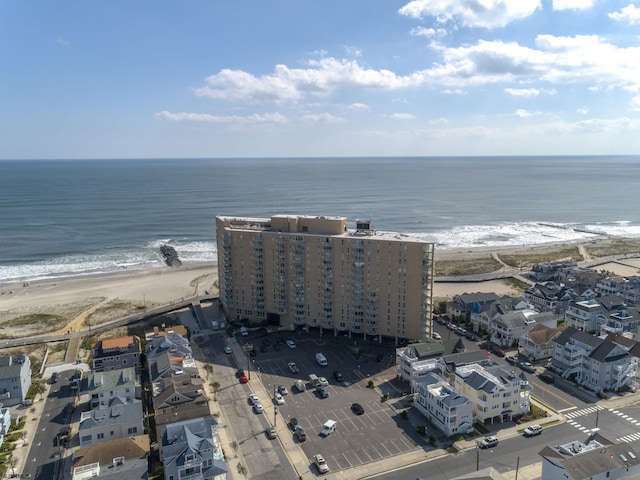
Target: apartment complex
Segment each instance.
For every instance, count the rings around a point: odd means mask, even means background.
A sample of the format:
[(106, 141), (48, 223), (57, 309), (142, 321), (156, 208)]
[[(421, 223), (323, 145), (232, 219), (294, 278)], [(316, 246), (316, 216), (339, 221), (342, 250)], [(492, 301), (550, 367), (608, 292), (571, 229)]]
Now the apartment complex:
[(334, 332), (416, 339), (432, 338), (432, 298), (434, 255), (434, 245), (403, 234), (375, 231), (369, 221), (357, 221), (356, 230), (349, 230), (346, 217), (275, 215), (269, 219), (259, 218), (216, 217), (220, 295), (222, 306), (230, 319), (246, 319), (256, 322), (263, 321), (293, 329), (299, 326), (318, 327)]

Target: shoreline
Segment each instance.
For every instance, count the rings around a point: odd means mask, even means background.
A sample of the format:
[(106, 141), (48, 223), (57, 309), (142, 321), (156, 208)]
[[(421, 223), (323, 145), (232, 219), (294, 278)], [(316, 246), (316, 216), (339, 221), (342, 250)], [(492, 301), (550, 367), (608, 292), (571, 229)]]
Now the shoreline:
[[(146, 308), (164, 305), (208, 291), (217, 296), (217, 261), (187, 263), (180, 267), (165, 266), (134, 270), (93, 273), (33, 281), (28, 284), (17, 282), (0, 285), (0, 336), (15, 338), (56, 330), (72, 323), (79, 317), (91, 311), (91, 322), (105, 321), (109, 316), (116, 318)], [(515, 274), (528, 268), (520, 266), (541, 258), (548, 258), (552, 261), (566, 260), (567, 251), (581, 258), (577, 263), (598, 260), (614, 274), (619, 267), (620, 274), (627, 276), (640, 273), (640, 240), (608, 237), (595, 240), (549, 243), (519, 247), (479, 247), (453, 251), (435, 249), (435, 269), (467, 270), (452, 276), (474, 275), (473, 268), (486, 270), (482, 273), (501, 271)], [(483, 281), (457, 282), (434, 281), (433, 297), (439, 301), (464, 293), (493, 292), (499, 295), (520, 295), (522, 291), (512, 279), (492, 279)], [(612, 263), (617, 258), (626, 258), (625, 262)], [(47, 323), (50, 317), (55, 317), (55, 325)]]

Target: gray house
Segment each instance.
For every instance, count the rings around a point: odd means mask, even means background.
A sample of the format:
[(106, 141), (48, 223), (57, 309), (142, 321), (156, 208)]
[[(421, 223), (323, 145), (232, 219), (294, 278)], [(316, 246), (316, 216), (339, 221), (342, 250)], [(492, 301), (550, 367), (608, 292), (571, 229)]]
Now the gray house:
[(79, 426), (79, 432), (80, 446), (84, 447), (95, 444), (142, 434), (144, 433), (144, 415), (141, 402), (127, 403), (121, 398), (115, 397), (109, 402), (109, 406), (95, 409), (88, 411), (82, 413)]
[(89, 375), (87, 392), (91, 397), (91, 408), (104, 407), (108, 406), (111, 399), (115, 397), (119, 397), (129, 403), (133, 403), (135, 399), (141, 399), (140, 382), (134, 367), (124, 369), (93, 373)]
[(187, 478), (191, 480), (226, 480), (227, 469), (219, 439), (218, 425), (215, 419), (210, 418), (206, 419), (198, 418), (190, 420), (169, 424), (163, 428), (160, 439), (161, 447), (161, 459), (163, 463), (165, 480), (178, 480)]
[(31, 385), (31, 366), (29, 357), (25, 354), (0, 357), (0, 402), (8, 407), (23, 403)]
[(135, 368), (136, 372), (140, 374), (141, 362), (141, 346), (140, 339), (136, 336), (125, 336), (116, 338), (104, 339), (97, 342), (92, 349), (93, 365), (93, 370), (97, 372), (131, 367)]

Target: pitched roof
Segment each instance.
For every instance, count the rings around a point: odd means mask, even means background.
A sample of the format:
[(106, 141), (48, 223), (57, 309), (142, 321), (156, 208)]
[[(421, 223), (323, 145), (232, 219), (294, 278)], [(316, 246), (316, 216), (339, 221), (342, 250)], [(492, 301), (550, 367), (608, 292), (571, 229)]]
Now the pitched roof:
[(583, 331), (578, 330), (570, 326), (565, 328), (563, 332), (559, 336), (552, 341), (560, 345), (564, 345), (571, 339), (584, 343), (592, 347), (597, 347), (603, 340), (587, 333)]
[(120, 457), (124, 457), (125, 460), (144, 457), (149, 454), (150, 446), (148, 435), (138, 435), (109, 441), (76, 450), (73, 455), (73, 467), (78, 467), (95, 463), (102, 465), (106, 465), (112, 463), (114, 458)]
[(566, 327), (558, 327), (554, 328), (548, 327), (542, 324), (537, 324), (527, 333), (532, 342), (536, 345), (542, 345), (551, 341), (555, 338), (559, 336)]

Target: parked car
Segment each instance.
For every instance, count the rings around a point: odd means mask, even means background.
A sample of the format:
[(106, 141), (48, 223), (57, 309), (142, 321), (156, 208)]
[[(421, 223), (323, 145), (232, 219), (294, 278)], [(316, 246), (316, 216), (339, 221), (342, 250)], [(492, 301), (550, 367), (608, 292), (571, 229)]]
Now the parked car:
[(262, 404), (259, 402), (253, 405), (255, 412), (256, 413), (260, 414), (263, 413), (264, 410)]
[(306, 441), (306, 433), (302, 427), (301, 426), (297, 426), (294, 433), (295, 434), (299, 442), (303, 442)]
[(322, 398), (326, 398), (329, 396), (329, 392), (327, 388), (324, 386), (319, 386), (317, 389), (318, 395)]
[(329, 469), (327, 464), (325, 460), (322, 455), (318, 454), (317, 454), (315, 455), (314, 456), (314, 462), (319, 473), (322, 474), (329, 472)]
[(361, 415), (364, 414), (364, 408), (358, 403), (353, 403), (351, 406), (351, 410), (357, 415)]
[(299, 428), (299, 423), (296, 417), (291, 417), (289, 421), (289, 424), (294, 433), (298, 426)]
[(231, 354), (232, 352), (232, 351), (231, 347), (227, 346), (224, 347), (224, 352), (227, 354)]
[(520, 362), (519, 366), (522, 370), (527, 372), (530, 373), (535, 373), (535, 367), (529, 362)]
[(288, 393), (288, 389), (283, 385), (279, 385), (277, 388), (278, 393), (279, 393), (282, 395), (287, 395)]
[(505, 357), (505, 351), (499, 348), (494, 348), (493, 351), (494, 354), (499, 357)]
[(280, 393), (276, 392), (274, 396), (274, 400), (277, 405), (284, 405), (285, 402), (283, 397)]
[(239, 377), (245, 375), (245, 371), (242, 369), (238, 369), (236, 372), (236, 377), (239, 378), (241, 378)]
[(437, 340), (441, 340), (442, 339), (441, 335), (437, 332), (433, 332), (432, 334), (432, 338)]
[(253, 405), (260, 403), (259, 400), (258, 396), (255, 394), (251, 394), (248, 399), (250, 404)]
[(486, 436), (480, 443), (479, 441), (478, 447), (482, 449), (490, 448), (494, 447), (498, 445), (498, 441), (497, 437), (493, 436)]
[(287, 346), (291, 349), (295, 349), (296, 347), (296, 345), (294, 341), (292, 340), (286, 340), (285, 342)]
[(299, 372), (299, 368), (297, 366), (295, 362), (290, 362), (286, 365), (288, 365), (288, 367), (292, 373), (297, 373)]
[(545, 372), (541, 374), (540, 373), (539, 377), (541, 380), (547, 383), (554, 383), (555, 379), (555, 378), (552, 374), (548, 372)]
[(343, 375), (337, 370), (333, 372), (333, 376), (336, 381), (341, 382), (343, 381)]
[(239, 378), (240, 383), (248, 383), (248, 377), (243, 374), (244, 375), (240, 375)]
[(532, 425), (526, 428), (525, 428), (523, 432), (524, 436), (529, 437), (540, 435), (542, 432), (542, 427), (539, 425)]
[(517, 356), (515, 355), (509, 355), (511, 356), (506, 356), (505, 359), (509, 364), (515, 365), (517, 362)]
[(277, 437), (277, 433), (275, 429), (276, 428), (270, 427), (265, 432), (267, 436), (267, 438), (271, 439), (275, 439)]
[(472, 341), (476, 341), (477, 339), (476, 335), (471, 332), (467, 331), (465, 334), (465, 336), (468, 340)]

